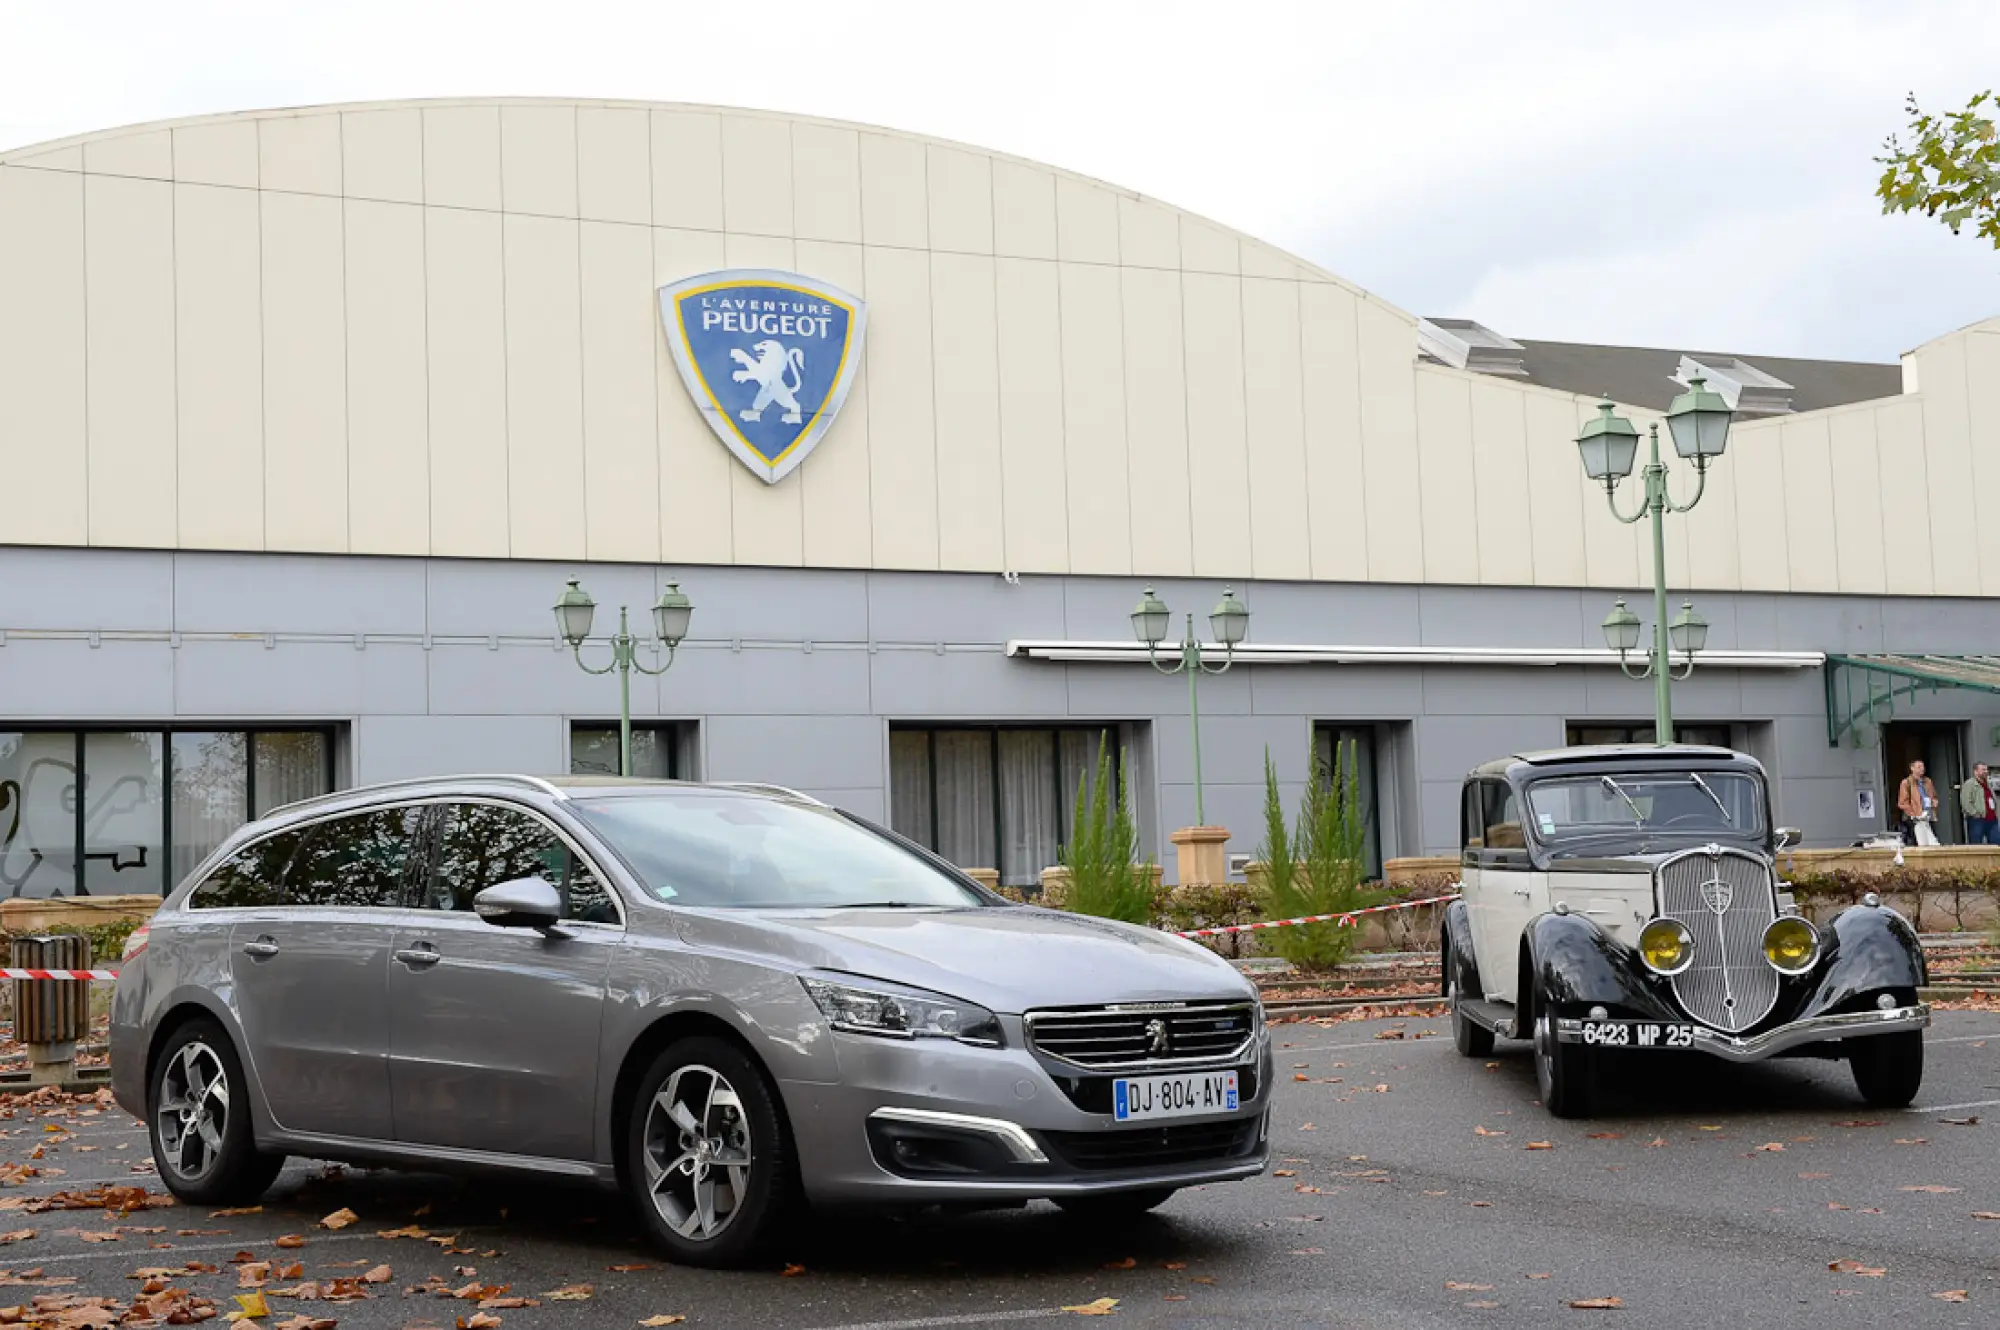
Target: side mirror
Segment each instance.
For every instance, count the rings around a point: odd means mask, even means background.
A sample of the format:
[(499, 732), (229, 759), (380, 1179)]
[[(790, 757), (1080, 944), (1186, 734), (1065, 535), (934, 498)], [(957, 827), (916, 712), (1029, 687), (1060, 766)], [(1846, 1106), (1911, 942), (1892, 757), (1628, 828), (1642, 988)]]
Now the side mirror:
[(489, 887), (476, 894), (473, 903), (475, 912), (488, 923), (500, 927), (515, 927), (545, 929), (557, 923), (561, 914), (561, 900), (556, 888), (544, 878), (537, 876), (509, 881)]
[(1803, 838), (1803, 833), (1799, 828), (1781, 827), (1776, 829), (1776, 845), (1778, 849), (1784, 850), (1793, 848), (1800, 844)]

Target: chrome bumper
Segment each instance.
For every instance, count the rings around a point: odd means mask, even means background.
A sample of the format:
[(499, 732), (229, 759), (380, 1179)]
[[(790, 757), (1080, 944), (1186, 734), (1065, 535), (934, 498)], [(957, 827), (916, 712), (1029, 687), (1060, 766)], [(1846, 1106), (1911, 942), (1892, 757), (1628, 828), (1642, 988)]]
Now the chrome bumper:
[[(1931, 1020), (1929, 1005), (1920, 1003), (1912, 1006), (1808, 1018), (1743, 1039), (1695, 1026), (1693, 1050), (1742, 1064), (1766, 1059), (1800, 1045), (1928, 1028)], [(1572, 1018), (1558, 1018), (1556, 1032), (1559, 1043), (1582, 1043), (1584, 1020)]]

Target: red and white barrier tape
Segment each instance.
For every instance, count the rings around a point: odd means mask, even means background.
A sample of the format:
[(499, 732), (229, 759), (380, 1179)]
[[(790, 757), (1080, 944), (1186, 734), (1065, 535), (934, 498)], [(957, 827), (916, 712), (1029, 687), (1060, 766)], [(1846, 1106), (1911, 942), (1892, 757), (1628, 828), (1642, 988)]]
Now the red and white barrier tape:
[(1181, 931), (1176, 934), (1186, 939), (1325, 922), (1335, 922), (1342, 927), (1355, 927), (1357, 916), (1414, 908), (1421, 906), (1448, 903), (1460, 898), (1457, 894), (1359, 909), (1350, 912), (1325, 914), (1281, 920)]
[(102, 969), (51, 970), (16, 968), (0, 968), (0, 979), (27, 980), (115, 980), (118, 976), (118, 971)]

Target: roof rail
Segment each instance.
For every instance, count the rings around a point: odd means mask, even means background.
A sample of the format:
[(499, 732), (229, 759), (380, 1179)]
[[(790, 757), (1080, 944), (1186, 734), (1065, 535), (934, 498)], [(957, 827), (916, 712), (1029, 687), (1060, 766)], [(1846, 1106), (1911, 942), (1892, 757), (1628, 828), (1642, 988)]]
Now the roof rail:
[(816, 806), (824, 807), (828, 806), (822, 801), (791, 788), (766, 782), (710, 782), (716, 787), (778, 794), (802, 802)]
[(263, 817), (358, 796), (431, 785), (444, 781), (486, 782), (524, 786), (557, 799), (568, 798), (563, 790), (545, 778), (511, 773), (475, 773), (471, 774), (450, 774), (402, 779), (346, 788), (290, 802), (267, 809)]

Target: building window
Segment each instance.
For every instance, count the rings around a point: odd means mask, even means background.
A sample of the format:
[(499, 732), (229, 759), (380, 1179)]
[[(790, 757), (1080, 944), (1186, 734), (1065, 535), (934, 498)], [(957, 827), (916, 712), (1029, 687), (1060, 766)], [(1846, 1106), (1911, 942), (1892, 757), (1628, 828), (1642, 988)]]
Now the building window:
[(1377, 726), (1322, 721), (1314, 726), (1314, 754), (1323, 781), (1333, 779), (1337, 760), (1351, 761), (1364, 822), (1366, 871), (1370, 879), (1380, 879), (1383, 872), (1378, 770), (1379, 763)]
[[(1651, 744), (1655, 742), (1656, 727), (1651, 723), (1593, 722), (1571, 723), (1567, 726), (1567, 743), (1572, 746), (1585, 746), (1631, 744)], [(1673, 727), (1675, 743), (1732, 748), (1731, 727), (1728, 723), (1684, 723), (1676, 721)]]
[(334, 742), (329, 729), (202, 730), (36, 729), (0, 733), (0, 896), (49, 897), (79, 895), (157, 894), (169, 890), (241, 824), (285, 803), (326, 793), (334, 788)]
[[(631, 734), (632, 776), (636, 778), (683, 779), (681, 753), (684, 726), (670, 724), (633, 724)], [(620, 728), (617, 723), (573, 723), (570, 734), (570, 773), (576, 775), (618, 776), (620, 772)]]
[(1042, 870), (1056, 863), (1071, 834), (1078, 790), (1090, 788), (1102, 744), (1107, 745), (1115, 780), (1122, 782), (1122, 753), (1116, 728), (1097, 726), (1053, 727), (892, 727), (890, 738), (890, 807), (892, 828), (961, 867), (996, 867), (1003, 886), (1038, 886)]

